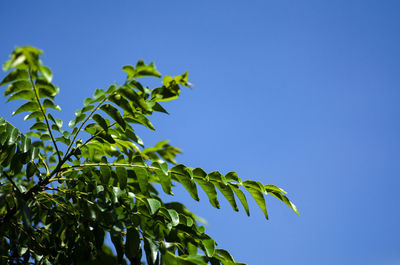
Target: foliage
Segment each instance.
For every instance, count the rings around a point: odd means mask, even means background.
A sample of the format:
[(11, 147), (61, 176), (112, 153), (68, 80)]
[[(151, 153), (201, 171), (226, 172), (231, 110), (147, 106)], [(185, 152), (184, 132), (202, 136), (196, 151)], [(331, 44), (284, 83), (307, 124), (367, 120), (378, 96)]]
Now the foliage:
[[(152, 63), (146, 64), (141, 60), (135, 66), (127, 65), (122, 68), (128, 74), (124, 85), (113, 84), (107, 90), (97, 89), (92, 98), (85, 98), (83, 107), (75, 112), (75, 119), (68, 124), (71, 129), (67, 129), (55, 114), (62, 109), (53, 101), (60, 89), (52, 83), (52, 72), (38, 57), (43, 53), (34, 47), (21, 47), (15, 49), (3, 67), (8, 73), (0, 85), (7, 85), (4, 94), (8, 101), (23, 100), (23, 104), (14, 111), (13, 115), (26, 112), (25, 121), (32, 123), (29, 132), (24, 135), (5, 119), (0, 118), (0, 264), (122, 264), (138, 264), (146, 262), (152, 264), (237, 264), (227, 250), (217, 248), (214, 239), (207, 235), (197, 216), (179, 202), (164, 203), (158, 195), (159, 191), (172, 195), (173, 184), (181, 184), (195, 200), (199, 200), (198, 186), (204, 191), (213, 207), (220, 208), (217, 189), (230, 204), (234, 210), (238, 211), (237, 198), (249, 216), (249, 208), (244, 190), (255, 200), (267, 219), (268, 217), (264, 195), (269, 194), (284, 202), (297, 213), (295, 206), (288, 199), (281, 188), (250, 180), (242, 181), (234, 171), (224, 175), (216, 171), (209, 173), (200, 168), (191, 168), (176, 163), (175, 158), (181, 150), (162, 141), (151, 147), (144, 148), (143, 142), (135, 133), (133, 126), (142, 125), (154, 131), (154, 127), (148, 118), (154, 111), (168, 113), (159, 103), (175, 99), (179, 96), (181, 87), (189, 87), (188, 73), (173, 77), (161, 75)], [(142, 77), (162, 78), (162, 86), (151, 89), (137, 81)], [(115, 257), (103, 241), (108, 232), (117, 252)], [(82, 133), (86, 134), (81, 138), (77, 137)], [(156, 190), (156, 184), (162, 186)]]

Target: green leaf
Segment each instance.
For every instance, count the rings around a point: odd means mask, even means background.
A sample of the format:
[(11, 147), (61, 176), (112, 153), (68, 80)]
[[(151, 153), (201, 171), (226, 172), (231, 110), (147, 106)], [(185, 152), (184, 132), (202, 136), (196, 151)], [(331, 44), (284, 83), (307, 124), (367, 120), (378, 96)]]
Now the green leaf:
[(301, 215), (300, 214), (297, 209), (297, 208), (285, 195), (278, 192), (272, 191), (270, 191), (269, 194), (270, 194), (277, 198), (283, 202), (290, 207), (293, 211), (299, 215)]
[(127, 170), (123, 167), (116, 167), (116, 171), (118, 178), (120, 186), (121, 189), (125, 189), (127, 184)]
[(47, 67), (43, 65), (41, 65), (40, 64), (39, 69), (43, 75), (43, 76), (46, 80), (46, 81), (50, 83), (52, 80), (52, 73), (50, 69), (50, 68)]
[(33, 175), (34, 175), (36, 171), (36, 167), (34, 163), (30, 161), (31, 162), (28, 162), (26, 169), (26, 175), (29, 180)]
[(265, 199), (263, 193), (258, 189), (250, 186), (246, 186), (246, 185), (244, 186), (254, 199), (264, 214), (266, 219), (268, 220), (268, 215), (266, 207)]
[(8, 86), (4, 93), (4, 96), (7, 96), (13, 93), (24, 90), (32, 89), (32, 84), (27, 80), (20, 80), (15, 82), (14, 82)]
[(96, 113), (96, 114), (93, 115), (92, 118), (94, 120), (101, 126), (103, 130), (107, 132), (108, 128), (107, 122), (104, 120), (102, 116)]
[(217, 193), (214, 185), (210, 182), (206, 180), (207, 173), (202, 169), (200, 168), (196, 168), (191, 172), (193, 172), (194, 178), (195, 180), (205, 192), (208, 197), (210, 202), (212, 206), (219, 209), (221, 207), (217, 198)]
[(21, 80), (25, 80), (29, 79), (29, 74), (27, 70), (20, 69), (16, 69), (12, 71), (1, 81), (0, 86), (4, 85), (11, 82)]
[(109, 104), (105, 104), (101, 106), (100, 109), (106, 113), (111, 117), (125, 130), (126, 128), (126, 124), (118, 110), (116, 108)]
[(202, 243), (205, 249), (205, 252), (208, 257), (212, 257), (214, 255), (215, 251), (215, 241), (213, 239), (209, 238), (202, 240)]
[(175, 178), (175, 180), (182, 184), (184, 187), (189, 193), (194, 200), (199, 201), (198, 193), (196, 184), (195, 183), (191, 178), (189, 174), (184, 165), (177, 165), (173, 167), (170, 169), (171, 172)]
[(159, 200), (151, 198), (147, 198), (148, 204), (149, 202), (150, 211), (151, 215), (153, 215), (159, 210), (161, 206), (161, 202)]
[(20, 106), (17, 110), (12, 113), (13, 116), (20, 113), (25, 112), (31, 112), (35, 111), (39, 109), (39, 105), (35, 102), (28, 102)]
[(247, 215), (250, 216), (248, 203), (247, 202), (245, 195), (241, 189), (235, 185), (231, 183), (228, 183), (228, 184), (232, 189), (235, 193), (239, 199), (245, 210)]
[(160, 104), (156, 102), (157, 103), (153, 106), (153, 110), (156, 111), (161, 112), (167, 114), (169, 114)]
[(240, 183), (241, 181), (241, 179), (239, 178), (237, 173), (235, 172), (230, 172), (225, 175), (225, 179), (228, 181), (235, 181)]
[(51, 108), (56, 110), (61, 111), (61, 107), (59, 105), (55, 105), (54, 102), (49, 99), (46, 99), (44, 100), (42, 105), (46, 108)]
[(15, 93), (8, 98), (7, 102), (18, 99), (22, 99), (26, 100), (31, 101), (35, 100), (35, 95), (33, 91), (31, 90), (22, 90)]
[(147, 264), (150, 265), (155, 265), (158, 259), (158, 246), (150, 239), (146, 237), (144, 237), (144, 249), (146, 254)]
[(160, 181), (160, 183), (164, 192), (168, 194), (173, 195), (172, 188), (171, 177), (168, 173), (168, 165), (167, 163), (163, 163), (153, 162), (150, 166), (160, 169), (155, 171), (155, 172), (158, 177)]
[(139, 183), (140, 190), (144, 193), (147, 193), (148, 187), (148, 173), (146, 169), (142, 168), (134, 168), (134, 171), (136, 176)]
[(100, 172), (103, 180), (103, 184), (108, 184), (108, 182), (111, 176), (111, 170), (109, 166), (100, 166)]
[(223, 195), (228, 201), (234, 210), (234, 211), (238, 211), (239, 210), (236, 203), (235, 199), (234, 194), (230, 186), (229, 185), (221, 184), (222, 183), (212, 181), (215, 185), (220, 191)]
[(35, 118), (36, 119), (40, 121), (44, 119), (43, 115), (41, 111), (35, 111), (29, 114), (24, 117), (24, 121)]
[(6, 143), (10, 146), (17, 142), (19, 132), (15, 127), (11, 127), (10, 130), (7, 131), (8, 137), (8, 143)]
[(135, 228), (131, 228), (127, 230), (127, 233), (125, 247), (125, 253), (129, 260), (132, 260), (136, 258), (139, 254), (140, 248), (140, 236), (138, 230)]
[(123, 259), (124, 252), (123, 247), (123, 239), (121, 234), (117, 233), (111, 233), (111, 240), (117, 252), (118, 260), (118, 264), (121, 264)]
[(287, 194), (285, 193), (288, 193), (284, 190), (274, 185), (268, 184), (263, 186), (265, 187), (263, 188), (265, 188), (267, 192), (274, 191), (281, 193)]
[(48, 129), (46, 124), (42, 122), (37, 122), (32, 126), (31, 125), (30, 130), (40, 130), (47, 131), (47, 129)]
[(168, 212), (170, 217), (171, 217), (172, 223), (173, 226), (177, 226), (179, 223), (179, 214), (173, 209), (167, 209)]

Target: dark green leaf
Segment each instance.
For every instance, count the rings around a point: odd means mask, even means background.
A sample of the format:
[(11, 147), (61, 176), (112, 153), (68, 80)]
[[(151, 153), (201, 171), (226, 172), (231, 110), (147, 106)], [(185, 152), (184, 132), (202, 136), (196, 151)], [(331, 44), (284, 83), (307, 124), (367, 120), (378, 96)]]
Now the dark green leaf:
[(128, 258), (128, 259), (132, 260), (136, 258), (139, 254), (140, 248), (140, 236), (138, 230), (135, 228), (129, 228), (127, 232), (125, 247), (125, 253)]
[(116, 174), (117, 174), (120, 186), (121, 189), (125, 189), (127, 184), (127, 170), (123, 167), (116, 167)]
[(107, 123), (103, 118), (102, 116), (96, 113), (92, 116), (93, 120), (95, 120), (103, 129), (103, 130), (107, 132), (108, 127)]
[(106, 113), (111, 117), (125, 130), (126, 126), (126, 124), (118, 110), (116, 108), (109, 104), (105, 104), (100, 107), (100, 109)]
[(158, 246), (150, 239), (146, 237), (144, 237), (144, 249), (146, 254), (147, 262), (148, 265), (155, 265), (158, 258)]

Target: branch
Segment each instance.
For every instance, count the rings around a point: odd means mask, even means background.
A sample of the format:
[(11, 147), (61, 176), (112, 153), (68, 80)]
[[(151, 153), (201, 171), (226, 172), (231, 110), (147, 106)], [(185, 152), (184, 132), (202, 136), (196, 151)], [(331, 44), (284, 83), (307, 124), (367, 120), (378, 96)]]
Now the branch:
[(28, 71), (31, 84), (35, 94), (36, 99), (41, 111), (46, 123), (47, 128), (51, 138), (54, 146), (56, 150), (59, 161), (60, 163), (61, 159), (61, 156), (60, 156), (58, 148), (53, 135), (48, 119), (39, 98), (36, 87), (34, 84), (30, 69)]
[[(80, 144), (80, 148), (87, 144), (97, 136), (101, 133), (105, 131), (105, 129), (102, 129), (87, 140), (81, 145)], [(107, 125), (107, 129), (108, 129), (115, 125), (117, 123), (115, 122), (113, 123), (108, 126)]]
[(84, 125), (91, 117), (94, 113), (108, 98), (109, 97), (106, 97), (100, 102), (98, 104), (91, 112), (87, 117), (81, 124), (79, 128), (75, 134), (74, 135), (73, 139), (68, 147), (66, 153), (65, 151), (65, 156), (63, 160), (65, 163), (66, 159), (65, 159), (68, 155), (68, 153), (72, 147), (72, 146), (76, 139), (79, 133)]
[(3, 171), (2, 173), (6, 176), (6, 177), (12, 184), (18, 193), (21, 194), (21, 192), (16, 184), (13, 180), (7, 173)]

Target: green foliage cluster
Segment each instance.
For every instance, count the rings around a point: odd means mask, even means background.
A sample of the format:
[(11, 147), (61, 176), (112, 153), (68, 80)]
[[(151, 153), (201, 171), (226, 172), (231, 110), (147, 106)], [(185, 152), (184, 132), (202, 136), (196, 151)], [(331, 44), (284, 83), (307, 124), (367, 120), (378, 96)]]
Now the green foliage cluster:
[[(83, 107), (75, 112), (75, 119), (69, 122), (70, 129), (66, 129), (61, 119), (56, 118), (56, 113), (62, 109), (53, 101), (60, 89), (52, 83), (52, 72), (40, 59), (41, 51), (32, 47), (21, 47), (15, 49), (3, 67), (8, 73), (1, 82), (1, 86), (7, 85), (4, 95), (10, 101), (23, 99), (23, 103), (12, 114), (27, 113), (24, 120), (32, 124), (28, 133), (24, 134), (3, 118), (0, 119), (0, 264), (127, 264), (213, 264), (237, 264), (229, 252), (216, 247), (215, 240), (206, 234), (199, 218), (179, 202), (164, 203), (158, 195), (160, 191), (173, 196), (172, 187), (180, 183), (194, 200), (199, 200), (198, 189), (203, 189), (213, 207), (219, 208), (218, 193), (227, 200), (234, 210), (238, 211), (237, 199), (249, 216), (249, 209), (245, 191), (255, 200), (267, 219), (268, 217), (264, 195), (269, 194), (285, 203), (296, 212), (298, 211), (285, 195), (285, 191), (273, 185), (267, 185), (251, 180), (242, 181), (234, 171), (224, 175), (216, 171), (209, 173), (200, 168), (191, 168), (176, 163), (175, 158), (181, 150), (162, 141), (151, 147), (145, 148), (143, 142), (135, 133), (134, 126), (142, 125), (154, 131), (154, 127), (148, 118), (154, 111), (167, 113), (160, 103), (178, 98), (182, 86), (189, 87), (188, 73), (173, 77), (161, 75), (153, 65), (140, 61), (134, 66), (129, 65), (122, 67), (128, 77), (123, 85), (112, 84), (107, 90), (97, 89), (92, 98), (85, 98)], [(155, 88), (150, 88), (137, 81), (142, 77), (162, 78), (162, 86)], [(108, 232), (117, 252), (115, 256), (103, 242)], [(155, 184), (161, 185), (157, 190)]]

